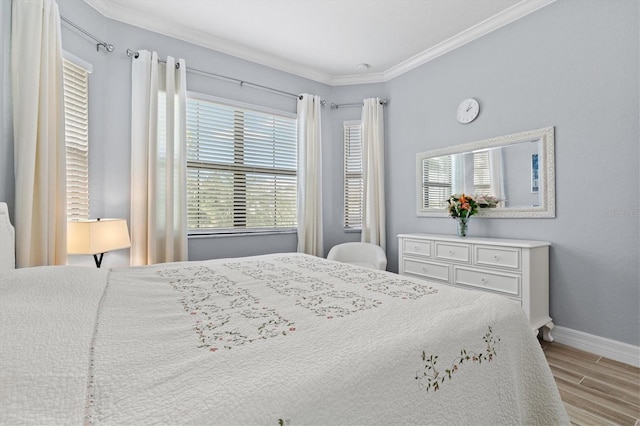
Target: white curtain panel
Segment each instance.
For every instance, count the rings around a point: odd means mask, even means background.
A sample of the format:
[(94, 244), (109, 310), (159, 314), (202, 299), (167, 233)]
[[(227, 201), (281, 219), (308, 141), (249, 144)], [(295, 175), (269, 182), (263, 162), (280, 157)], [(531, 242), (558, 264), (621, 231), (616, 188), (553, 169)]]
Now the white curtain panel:
[(385, 201), (384, 141), (384, 112), (379, 98), (369, 98), (364, 100), (362, 115), (363, 173), (363, 211), (361, 241), (376, 244), (386, 250)]
[(67, 221), (66, 216), (66, 184), (62, 58), (60, 19), (57, 2), (50, 0), (24, 0), (12, 2), (11, 64), (14, 132), (16, 261), (18, 267), (66, 264)]
[(321, 97), (304, 93), (298, 100), (297, 105), (298, 137), (298, 170), (297, 229), (298, 239), (297, 252), (324, 257), (322, 215), (322, 154), (321, 131)]
[(139, 57), (132, 61), (132, 116), (131, 139), (131, 264), (140, 265), (187, 260), (186, 177), (186, 67), (184, 59), (177, 61), (171, 57), (167, 57), (166, 64), (160, 63), (156, 52), (139, 51)]
[(456, 194), (465, 193), (465, 163), (463, 154), (452, 154), (451, 157), (451, 169), (452, 173), (451, 186), (451, 193)]
[[(489, 161), (490, 179), (491, 195), (492, 195), (500, 199), (504, 199), (505, 194), (504, 185), (503, 159), (502, 152), (502, 148), (494, 148), (489, 151)], [(497, 205), (504, 207), (505, 203), (502, 201)]]

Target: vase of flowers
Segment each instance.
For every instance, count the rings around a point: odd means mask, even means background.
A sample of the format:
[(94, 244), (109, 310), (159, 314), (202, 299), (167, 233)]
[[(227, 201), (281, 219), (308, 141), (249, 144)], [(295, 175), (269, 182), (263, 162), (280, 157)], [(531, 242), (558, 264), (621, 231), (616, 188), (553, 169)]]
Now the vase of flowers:
[(478, 212), (478, 205), (471, 195), (461, 194), (455, 194), (450, 196), (447, 201), (449, 214), (452, 218), (456, 219), (458, 236), (465, 237), (468, 231), (468, 223), (471, 217)]

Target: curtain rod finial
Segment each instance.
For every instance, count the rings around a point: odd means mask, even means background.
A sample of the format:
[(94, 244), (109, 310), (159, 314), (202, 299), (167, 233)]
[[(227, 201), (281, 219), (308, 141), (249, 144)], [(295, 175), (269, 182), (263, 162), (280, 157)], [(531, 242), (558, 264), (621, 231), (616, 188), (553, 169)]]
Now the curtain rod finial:
[(105, 48), (106, 51), (110, 53), (114, 51), (114, 47), (112, 44), (106, 43), (102, 42), (104, 43), (97, 43), (96, 46), (96, 50), (99, 51), (99, 49), (101, 46)]

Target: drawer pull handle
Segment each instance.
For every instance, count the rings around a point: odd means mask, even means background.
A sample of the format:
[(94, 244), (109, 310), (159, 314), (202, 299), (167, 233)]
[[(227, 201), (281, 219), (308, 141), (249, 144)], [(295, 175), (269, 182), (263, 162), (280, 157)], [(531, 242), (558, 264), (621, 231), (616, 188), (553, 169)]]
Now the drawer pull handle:
[(422, 269), (423, 273), (427, 273), (428, 272), (428, 268), (424, 267)]
[(419, 250), (420, 252), (420, 247), (418, 246), (414, 246), (414, 250), (418, 252)]
[(452, 255), (454, 255), (455, 251), (453, 250), (449, 250), (449, 254)]
[(483, 278), (482, 276), (481, 281), (484, 285), (485, 284), (488, 282), (488, 278), (487, 280), (484, 276)]

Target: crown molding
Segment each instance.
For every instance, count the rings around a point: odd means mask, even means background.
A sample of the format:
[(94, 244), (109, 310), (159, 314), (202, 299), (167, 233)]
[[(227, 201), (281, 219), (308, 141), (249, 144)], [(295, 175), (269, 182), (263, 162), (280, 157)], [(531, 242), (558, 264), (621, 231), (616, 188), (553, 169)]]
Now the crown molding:
[(105, 0), (83, 0), (90, 6), (107, 18), (160, 34), (181, 40), (232, 56), (282, 71), (325, 84), (331, 85), (332, 76), (317, 71), (287, 59), (282, 58), (218, 37), (164, 20), (158, 19), (149, 20), (147, 15), (138, 12), (134, 12), (119, 5)]
[(149, 20), (145, 14), (134, 12), (108, 0), (83, 0), (105, 17), (154, 32), (175, 38), (242, 59), (332, 86), (384, 83), (502, 27), (542, 8), (558, 0), (523, 0), (500, 13), (390, 68), (382, 73), (370, 73), (335, 76), (320, 72), (290, 60), (265, 53), (231, 41), (159, 19)]
[(385, 75), (384, 73), (369, 73), (367, 74), (359, 74), (336, 76), (332, 77), (329, 84), (332, 86), (343, 86), (348, 85), (367, 84), (382, 83), (386, 82)]
[(557, 0), (522, 0), (522, 1), (474, 26), (416, 55), (397, 65), (390, 68), (384, 72), (384, 76), (385, 82), (390, 80), (441, 56), (475, 40), (542, 8), (556, 1)]

